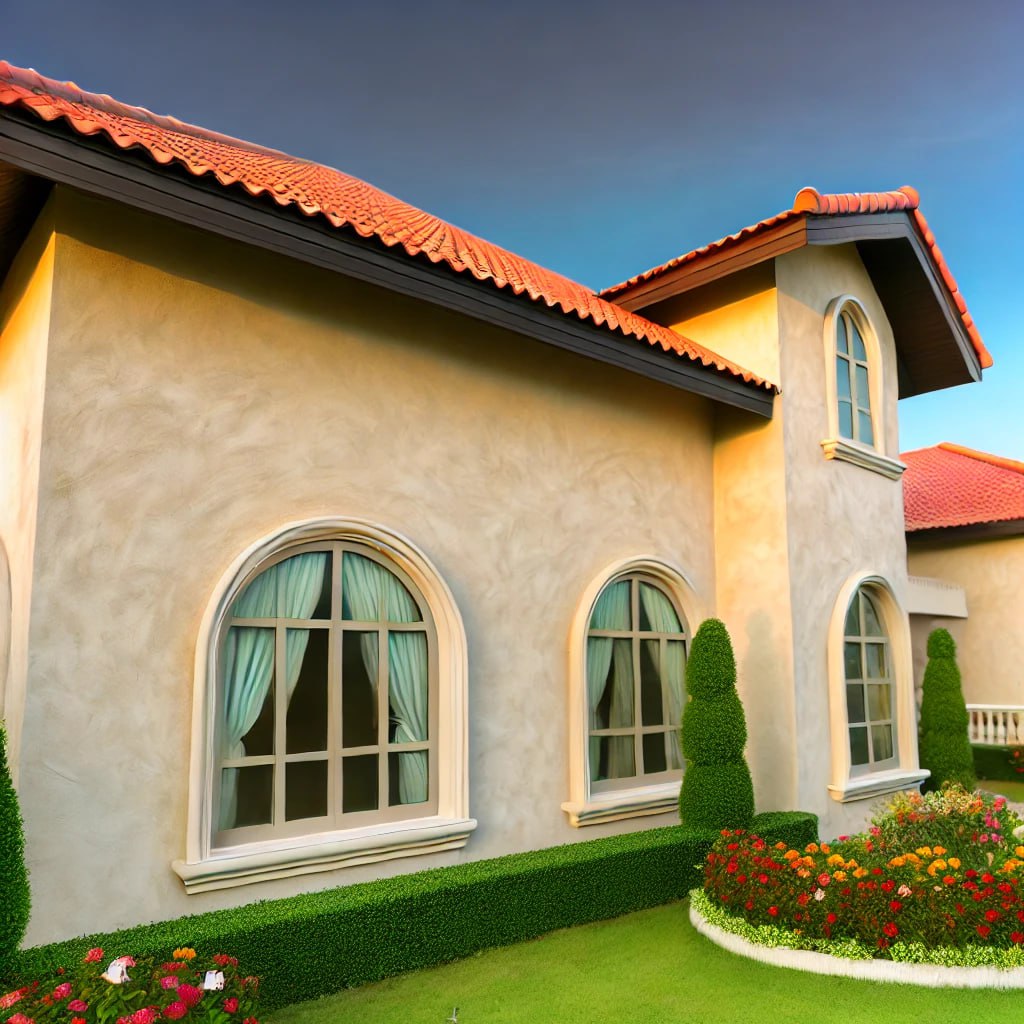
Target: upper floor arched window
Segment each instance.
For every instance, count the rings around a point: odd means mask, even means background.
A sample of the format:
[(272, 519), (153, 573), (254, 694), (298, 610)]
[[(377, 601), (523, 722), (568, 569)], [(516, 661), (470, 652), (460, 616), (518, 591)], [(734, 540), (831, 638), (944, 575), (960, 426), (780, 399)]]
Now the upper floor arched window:
[(870, 446), (875, 446), (875, 432), (872, 417), (872, 401), (870, 384), (871, 368), (867, 348), (854, 306), (847, 302), (835, 316), (835, 358), (836, 392), (839, 436), (857, 441)]

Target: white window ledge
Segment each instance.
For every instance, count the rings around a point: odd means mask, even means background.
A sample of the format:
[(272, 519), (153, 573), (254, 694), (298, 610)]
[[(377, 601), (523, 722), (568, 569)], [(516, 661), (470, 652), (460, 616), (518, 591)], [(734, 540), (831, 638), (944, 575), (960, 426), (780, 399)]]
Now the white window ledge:
[(835, 460), (846, 461), (894, 480), (900, 479), (907, 466), (898, 460), (882, 454), (875, 449), (845, 438), (833, 438), (820, 441), (826, 460)]
[(925, 769), (907, 769), (902, 768), (884, 772), (877, 772), (851, 778), (842, 785), (829, 785), (828, 789), (833, 799), (843, 803), (872, 798), (891, 793), (918, 787), (931, 773)]
[(171, 867), (182, 880), (188, 894), (235, 887), (267, 880), (330, 870), (337, 868), (456, 849), (464, 846), (477, 825), (477, 820), (427, 817), (363, 828), (304, 836), (293, 839), (250, 844), (211, 851), (208, 858), (196, 863), (175, 860)]
[(658, 785), (594, 794), (585, 802), (568, 802), (561, 804), (562, 808), (569, 816), (570, 823), (576, 827), (648, 815), (660, 814), (678, 808), (681, 782), (675, 781)]

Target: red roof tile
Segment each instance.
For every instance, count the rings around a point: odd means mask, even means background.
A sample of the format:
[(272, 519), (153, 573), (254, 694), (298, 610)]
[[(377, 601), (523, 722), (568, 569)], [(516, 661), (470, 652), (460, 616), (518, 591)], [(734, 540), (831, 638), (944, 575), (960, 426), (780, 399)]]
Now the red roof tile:
[(775, 390), (771, 383), (680, 334), (605, 300), (584, 286), (432, 216), (348, 174), (120, 103), (108, 96), (85, 92), (72, 83), (62, 83), (0, 61), (0, 106), (19, 107), (48, 122), (62, 119), (81, 136), (104, 135), (120, 149), (140, 149), (159, 165), (178, 163), (195, 176), (212, 176), (224, 187), (240, 187), (253, 196), (268, 195), (281, 207), (295, 207), (307, 216), (321, 216), (336, 228), (350, 230), (364, 238), (374, 238), (390, 247), (400, 246), (409, 257), (421, 257), (556, 310), (661, 349), (765, 389)]
[(906, 529), (908, 533), (922, 530), (1018, 520), (1024, 520), (1024, 463), (949, 443), (942, 443), (937, 446), (902, 454), (900, 458), (907, 466), (903, 479)]
[(648, 281), (682, 265), (696, 261), (785, 222), (799, 217), (900, 212), (908, 213), (952, 299), (983, 368), (991, 366), (992, 360), (967, 309), (966, 303), (952, 274), (919, 207), (919, 194), (911, 186), (906, 186), (893, 191), (869, 193), (821, 194), (809, 187), (799, 190), (792, 208), (719, 240), (684, 254), (600, 292), (603, 297), (610, 298), (640, 283)]

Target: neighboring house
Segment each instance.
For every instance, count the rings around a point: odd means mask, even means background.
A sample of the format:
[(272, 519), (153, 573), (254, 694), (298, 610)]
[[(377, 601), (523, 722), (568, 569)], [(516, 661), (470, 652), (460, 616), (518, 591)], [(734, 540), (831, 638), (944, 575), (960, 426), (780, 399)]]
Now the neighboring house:
[(919, 782), (896, 400), (978, 379), (990, 361), (911, 190), (835, 196), (802, 189), (792, 209), (598, 294), (339, 173), (0, 64), (0, 542), (0, 693), (23, 810), (34, 893), (31, 942), (676, 821), (685, 648), (702, 618), (721, 616), (734, 639), (758, 807), (811, 809), (829, 834), (860, 825), (873, 797)]
[(1018, 646), (1024, 620), (1024, 463), (944, 442), (937, 446), (901, 455), (908, 468), (904, 477), (905, 507), (909, 572), (920, 579), (910, 606), (917, 680), (923, 673), (927, 635), (935, 627), (947, 627), (956, 639), (965, 700), (971, 705), (1024, 706), (1024, 671)]

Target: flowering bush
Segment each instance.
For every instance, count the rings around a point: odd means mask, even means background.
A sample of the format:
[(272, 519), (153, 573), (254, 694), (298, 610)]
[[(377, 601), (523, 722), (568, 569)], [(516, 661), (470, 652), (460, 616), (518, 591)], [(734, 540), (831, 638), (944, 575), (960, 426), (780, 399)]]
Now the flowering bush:
[(1010, 767), (1014, 770), (1015, 774), (1024, 774), (1024, 747), (1015, 747), (1010, 750), (1010, 755), (1008, 761)]
[(109, 961), (101, 948), (89, 950), (78, 967), (69, 971), (62, 969), (54, 979), (37, 981), (0, 996), (0, 1020), (10, 1024), (154, 1024), (157, 1020), (180, 1021), (184, 1024), (258, 1024), (255, 1014), (260, 979), (241, 974), (236, 958), (223, 954), (201, 959), (193, 948), (183, 947), (175, 950), (169, 962), (157, 963), (150, 958), (136, 960), (130, 956), (121, 956)]
[(1002, 797), (967, 792), (955, 784), (923, 797), (918, 794), (899, 794), (866, 833), (828, 843), (811, 843), (800, 851), (780, 843), (770, 846), (757, 836), (738, 831), (724, 831), (708, 856), (705, 867), (704, 893), (715, 905), (753, 925), (774, 925), (789, 930), (802, 947), (816, 949), (853, 942), (871, 950), (874, 957), (890, 958), (893, 944), (928, 948), (981, 946), (1006, 948), (1024, 945), (1024, 845), (1015, 846), (1011, 830), (1021, 823)]

